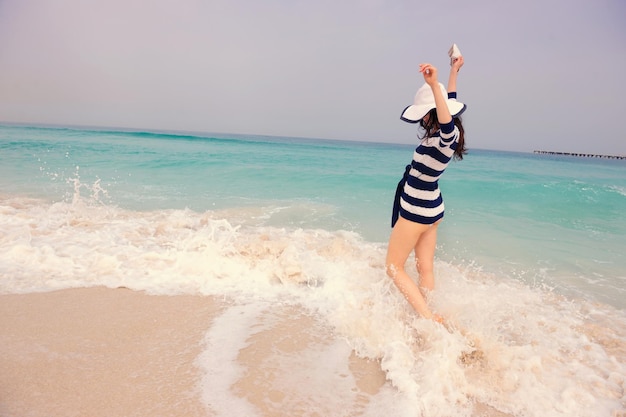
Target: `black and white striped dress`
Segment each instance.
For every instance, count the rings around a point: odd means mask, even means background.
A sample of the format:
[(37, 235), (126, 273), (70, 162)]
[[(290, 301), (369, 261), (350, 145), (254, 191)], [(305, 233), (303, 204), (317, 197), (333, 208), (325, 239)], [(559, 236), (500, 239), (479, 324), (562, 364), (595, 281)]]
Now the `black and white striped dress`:
[(410, 169), (402, 190), (399, 207), (399, 214), (405, 219), (422, 224), (432, 224), (444, 217), (444, 204), (438, 184), (438, 179), (445, 170), (455, 151), (460, 133), (453, 121), (442, 126), (438, 133), (432, 137), (423, 139), (419, 146), (415, 149)]

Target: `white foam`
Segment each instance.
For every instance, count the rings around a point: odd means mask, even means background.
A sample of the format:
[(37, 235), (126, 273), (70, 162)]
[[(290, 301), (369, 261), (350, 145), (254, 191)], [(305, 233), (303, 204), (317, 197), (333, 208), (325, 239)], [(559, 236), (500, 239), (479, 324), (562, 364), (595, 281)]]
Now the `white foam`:
[(204, 404), (218, 416), (233, 416), (252, 417), (260, 415), (253, 405), (242, 398), (233, 394), (230, 387), (242, 376), (244, 370), (237, 362), (238, 351), (245, 347), (247, 338), (260, 329), (252, 330), (259, 306), (254, 304), (249, 304), (231, 307), (215, 320), (204, 341), (205, 349), (197, 359), (197, 364), (203, 372), (201, 393)]
[(626, 188), (622, 186), (614, 185), (612, 185), (607, 187), (607, 189), (611, 192), (615, 192), (621, 195), (626, 197)]
[[(281, 311), (279, 299), (271, 303), (259, 301), (229, 307), (222, 315), (215, 320), (205, 339), (205, 351), (197, 358), (197, 364), (203, 372), (201, 388), (204, 403), (216, 416), (249, 416), (264, 415), (265, 408), (272, 410), (280, 409), (286, 415), (362, 415), (368, 417), (377, 417), (394, 409), (393, 416), (413, 416), (417, 410), (405, 397), (399, 397), (398, 392), (389, 386), (384, 386), (376, 393), (371, 395), (359, 390), (349, 362), (352, 350), (343, 339), (328, 339), (329, 332), (318, 326), (307, 326), (297, 331), (301, 335), (292, 335), (276, 332), (276, 327), (294, 319), (292, 310), (286, 315)], [(257, 379), (248, 375), (255, 370), (247, 368), (238, 358), (242, 351), (249, 347), (251, 338), (265, 331), (272, 332), (270, 346), (260, 345), (254, 349), (265, 348), (255, 355), (254, 368), (259, 368)], [(258, 409), (242, 396), (235, 393), (237, 384), (247, 378), (248, 382), (258, 393), (243, 393), (255, 397), (263, 409)]]

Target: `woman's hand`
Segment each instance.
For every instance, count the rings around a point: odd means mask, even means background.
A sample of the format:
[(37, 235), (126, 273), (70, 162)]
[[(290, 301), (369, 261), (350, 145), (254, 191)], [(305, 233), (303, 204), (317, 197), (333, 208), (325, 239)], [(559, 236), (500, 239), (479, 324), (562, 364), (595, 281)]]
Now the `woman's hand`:
[(425, 64), (420, 64), (419, 70), (423, 75), (425, 82), (432, 87), (438, 85), (437, 74), (437, 68), (427, 63), (423, 63)]
[(452, 70), (455, 72), (459, 72), (464, 63), (464, 60), (463, 56), (460, 56), (454, 60), (452, 64)]

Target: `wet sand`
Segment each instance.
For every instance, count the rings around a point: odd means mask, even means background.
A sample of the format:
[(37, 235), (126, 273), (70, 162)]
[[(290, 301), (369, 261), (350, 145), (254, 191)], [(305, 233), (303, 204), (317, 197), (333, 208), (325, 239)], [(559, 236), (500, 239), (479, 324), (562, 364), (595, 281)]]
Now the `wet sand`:
[[(45, 416), (210, 416), (215, 414), (202, 403), (200, 391), (201, 372), (194, 363), (202, 350), (203, 339), (213, 320), (225, 307), (224, 302), (210, 297), (184, 295), (170, 296), (155, 296), (126, 289), (89, 288), (64, 290), (47, 293), (0, 295), (0, 417)], [(255, 406), (262, 416), (294, 415), (284, 406), (291, 404), (294, 412), (308, 402), (284, 401), (287, 394), (272, 387), (281, 373), (271, 367), (271, 356), (285, 352), (296, 354), (310, 342), (310, 332), (303, 332), (304, 325), (317, 325), (312, 317), (296, 313), (291, 320), (281, 321), (277, 327), (259, 333), (250, 338), (248, 347), (240, 351), (237, 361), (249, 371), (232, 387), (233, 392)], [(348, 361), (359, 391), (363, 393), (361, 407), (385, 382), (385, 377), (377, 362), (360, 359), (353, 355)]]

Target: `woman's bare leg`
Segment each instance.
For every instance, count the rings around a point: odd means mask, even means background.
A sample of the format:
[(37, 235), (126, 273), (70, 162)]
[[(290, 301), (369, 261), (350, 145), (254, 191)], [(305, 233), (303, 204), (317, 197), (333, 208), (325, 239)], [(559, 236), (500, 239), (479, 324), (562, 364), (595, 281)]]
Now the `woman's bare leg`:
[(431, 228), (431, 226), (415, 223), (400, 217), (392, 230), (389, 242), (386, 261), (387, 275), (392, 278), (395, 284), (417, 313), (424, 318), (432, 318), (433, 316), (428, 307), (425, 299), (417, 285), (406, 272), (404, 266), (411, 252), (417, 247), (421, 236)]
[(439, 222), (437, 222), (421, 234), (415, 246), (415, 254), (416, 266), (419, 277), (419, 286), (424, 296), (429, 292), (433, 290), (435, 285), (434, 280), (434, 257), (436, 248), (437, 234), (437, 229)]

